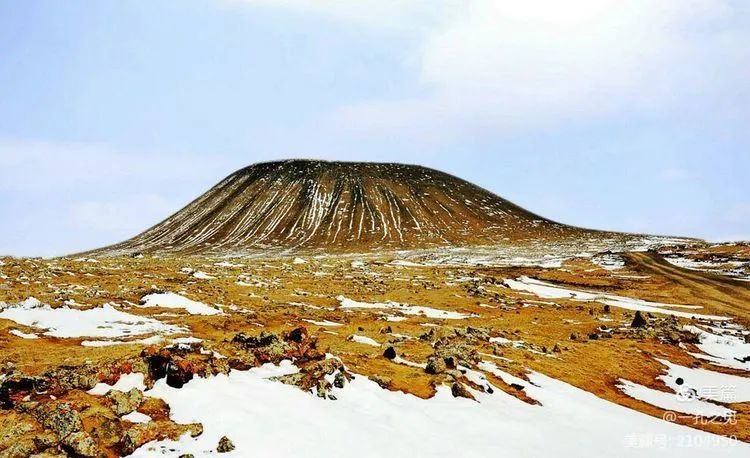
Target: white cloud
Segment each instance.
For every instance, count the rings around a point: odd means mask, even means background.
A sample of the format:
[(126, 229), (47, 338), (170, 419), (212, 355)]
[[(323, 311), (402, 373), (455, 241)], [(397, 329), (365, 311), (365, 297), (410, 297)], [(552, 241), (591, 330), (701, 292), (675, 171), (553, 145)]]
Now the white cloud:
[[(339, 108), (324, 121), (332, 130), (341, 129), (353, 132), (422, 132), (422, 137), (440, 137), (468, 129), (534, 127), (633, 112), (653, 116), (683, 115), (697, 106), (721, 116), (748, 116), (746, 104), (737, 104), (737, 98), (750, 98), (750, 31), (750, 5), (726, 0), (629, 0), (533, 0), (407, 1), (243, 0), (248, 4), (274, 6), (298, 13), (324, 15), (339, 21), (385, 30), (384, 33), (413, 33), (422, 41), (417, 50), (405, 49), (404, 63), (417, 69), (415, 77), (429, 95), (423, 97), (367, 100)], [(387, 30), (396, 23), (396, 32)]]

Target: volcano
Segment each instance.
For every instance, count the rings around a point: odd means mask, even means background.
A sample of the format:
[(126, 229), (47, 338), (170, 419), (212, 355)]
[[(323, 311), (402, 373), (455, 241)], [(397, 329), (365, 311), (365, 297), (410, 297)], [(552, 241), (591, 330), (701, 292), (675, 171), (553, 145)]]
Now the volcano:
[(580, 235), (583, 230), (554, 222), (536, 215), (480, 187), (448, 174), (421, 166), (386, 163), (335, 162), (306, 160), (289, 160), (255, 164), (232, 173), (207, 192), (170, 217), (130, 240), (91, 252), (100, 255), (125, 255), (138, 253), (213, 254), (240, 253), (257, 249), (280, 248), (286, 249), (305, 248), (333, 250), (411, 249), (444, 246), (467, 246), (505, 244), (538, 239), (552, 240)]

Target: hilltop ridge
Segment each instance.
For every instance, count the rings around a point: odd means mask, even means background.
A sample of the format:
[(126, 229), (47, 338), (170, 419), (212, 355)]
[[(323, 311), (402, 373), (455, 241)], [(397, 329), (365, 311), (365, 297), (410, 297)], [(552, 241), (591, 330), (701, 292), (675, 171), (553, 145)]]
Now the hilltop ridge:
[(287, 160), (255, 164), (236, 171), (175, 214), (130, 240), (91, 253), (98, 254), (131, 254), (135, 252), (162, 252), (188, 254), (236, 252), (266, 248), (376, 249), (381, 248), (405, 249), (444, 246), (488, 245), (536, 239), (554, 240), (580, 234), (583, 230), (557, 223), (534, 214), (474, 184), (440, 171), (420, 166), (389, 163), (335, 162), (312, 160)]

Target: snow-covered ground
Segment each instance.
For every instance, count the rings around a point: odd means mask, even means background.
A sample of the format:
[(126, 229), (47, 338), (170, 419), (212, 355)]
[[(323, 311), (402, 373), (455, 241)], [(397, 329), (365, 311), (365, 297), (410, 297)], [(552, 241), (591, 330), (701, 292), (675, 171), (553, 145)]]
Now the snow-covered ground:
[(211, 280), (217, 278), (205, 272), (201, 271), (197, 271), (192, 274), (192, 276), (197, 279), (207, 280)]
[(328, 327), (338, 327), (343, 326), (342, 324), (334, 322), (327, 320), (319, 321), (308, 319), (303, 319), (303, 321), (319, 326)]
[(26, 333), (21, 331), (17, 329), (13, 329), (9, 331), (10, 334), (20, 338), (27, 339), (31, 340), (39, 338), (37, 334), (33, 333)]
[(541, 298), (554, 299), (570, 299), (588, 302), (597, 301), (610, 306), (631, 310), (671, 315), (683, 318), (691, 318), (720, 321), (731, 320), (731, 318), (722, 316), (697, 314), (697, 313), (672, 310), (673, 308), (688, 309), (700, 309), (700, 306), (657, 303), (643, 300), (608, 294), (590, 292), (568, 289), (527, 277), (521, 277), (515, 280), (509, 279), (504, 280), (505, 285), (515, 290), (531, 293)]
[(376, 309), (395, 310), (407, 315), (425, 316), (429, 318), (447, 319), (451, 319), (455, 320), (469, 318), (471, 315), (458, 312), (442, 310), (423, 306), (415, 306), (393, 302), (379, 303), (373, 303), (361, 302), (350, 299), (343, 296), (338, 296), (337, 299), (340, 303), (340, 309)]
[(147, 423), (153, 420), (152, 418), (142, 413), (135, 411), (130, 413), (123, 416), (122, 419), (134, 423)]
[(697, 326), (685, 326), (685, 329), (697, 335), (700, 343), (696, 345), (703, 353), (691, 353), (692, 356), (708, 361), (715, 365), (730, 368), (750, 371), (750, 343), (745, 343), (745, 336), (748, 332), (740, 328), (734, 329), (730, 328), (724, 329), (713, 328), (710, 332)]
[(48, 305), (43, 304), (34, 298), (30, 298), (25, 301), (15, 305), (5, 306), (0, 313), (0, 318), (7, 319), (23, 325), (45, 330), (44, 335), (63, 338), (88, 337), (109, 338), (158, 333), (168, 334), (182, 332), (182, 328), (166, 324), (154, 319), (133, 315), (116, 309), (110, 304), (105, 304), (100, 307), (82, 310), (65, 306), (54, 309)]
[(380, 347), (382, 345), (373, 339), (366, 336), (356, 335), (352, 335), (348, 338), (352, 341), (359, 343), (376, 347)]
[[(525, 392), (542, 405), (527, 404), (497, 389), (491, 394), (473, 392), (479, 402), (453, 397), (447, 387), (441, 387), (433, 399), (425, 400), (399, 392), (387, 391), (361, 375), (343, 388), (334, 390), (337, 401), (328, 401), (268, 378), (295, 372), (296, 368), (286, 361), (280, 366), (267, 365), (248, 371), (233, 371), (228, 375), (194, 379), (181, 389), (170, 388), (162, 379), (146, 395), (163, 398), (170, 404), (172, 418), (181, 423), (202, 422), (205, 432), (196, 439), (185, 436), (178, 441), (163, 441), (146, 444), (134, 453), (134, 457), (172, 456), (190, 452), (197, 457), (214, 456), (218, 440), (226, 434), (237, 448), (226, 457), (266, 456), (347, 457), (409, 457), (420, 456), (441, 457), (474, 456), (535, 457), (539, 456), (590, 457), (745, 457), (750, 455), (750, 445), (664, 421), (600, 399), (594, 395), (538, 373), (530, 373), (530, 382), (524, 382)], [(482, 384), (488, 383), (480, 374)]]
[(125, 392), (131, 390), (132, 388), (136, 388), (140, 390), (145, 390), (146, 388), (144, 381), (144, 374), (140, 373), (123, 374), (113, 386), (105, 383), (98, 383), (95, 387), (88, 391), (89, 394), (96, 395), (105, 395), (112, 389)]
[(156, 345), (163, 341), (163, 337), (159, 335), (155, 335), (144, 339), (126, 340), (85, 340), (81, 342), (81, 345), (87, 347), (105, 347), (110, 346), (131, 344), (146, 345)]
[[(574, 258), (591, 258), (595, 262), (614, 270), (623, 266), (625, 262), (615, 253), (629, 251), (645, 251), (654, 247), (689, 243), (687, 239), (647, 237), (622, 239), (586, 238), (577, 239), (574, 243), (538, 241), (521, 249), (514, 245), (481, 246), (468, 248), (462, 247), (453, 247), (407, 250), (399, 250), (392, 253), (395, 258), (389, 265), (405, 267), (457, 266), (495, 266), (499, 267), (514, 266), (560, 268), (565, 261)], [(366, 259), (387, 254), (387, 250), (373, 254), (363, 253), (344, 256), (359, 258), (352, 261), (358, 267), (362, 267)], [(608, 255), (594, 255), (605, 251), (613, 252)]]
[(667, 368), (667, 373), (658, 377), (672, 392), (655, 390), (621, 378), (617, 387), (629, 396), (668, 411), (685, 414), (695, 417), (721, 418), (730, 419), (736, 412), (721, 404), (730, 404), (750, 402), (750, 378), (740, 377), (699, 368), (691, 368), (682, 366), (663, 359), (657, 360)]
[(156, 307), (178, 309), (184, 309), (187, 313), (197, 315), (214, 315), (221, 314), (222, 312), (201, 302), (195, 301), (175, 293), (169, 292), (164, 293), (154, 293), (144, 296), (139, 307)]
[(595, 264), (607, 270), (615, 271), (621, 269), (625, 266), (625, 260), (621, 256), (614, 254), (600, 254), (602, 255), (597, 255), (591, 258), (591, 261)]
[(660, 377), (665, 384), (677, 393), (683, 393), (687, 390), (692, 390), (696, 397), (724, 403), (750, 402), (750, 378), (736, 376), (698, 368), (690, 368), (681, 366), (662, 359), (658, 360), (668, 368), (668, 373)]
[(664, 392), (646, 387), (624, 379), (620, 379), (618, 386), (622, 392), (631, 397), (668, 411), (682, 413), (692, 416), (712, 418), (720, 417), (723, 418), (728, 418), (736, 412), (722, 406), (686, 395), (675, 393)]
[(234, 263), (227, 261), (223, 261), (221, 262), (216, 263), (213, 265), (217, 267), (230, 268), (240, 268), (244, 267), (244, 264), (240, 264)]
[(663, 258), (671, 264), (686, 269), (713, 273), (735, 278), (742, 280), (746, 280), (750, 279), (748, 272), (750, 272), (750, 262), (735, 261), (729, 260), (703, 261), (694, 260), (686, 256), (670, 255)]

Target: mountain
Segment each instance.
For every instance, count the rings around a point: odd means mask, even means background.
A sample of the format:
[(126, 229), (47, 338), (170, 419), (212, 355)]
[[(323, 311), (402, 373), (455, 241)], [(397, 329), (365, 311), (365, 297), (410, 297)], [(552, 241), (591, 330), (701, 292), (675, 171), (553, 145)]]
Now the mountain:
[(231, 253), (267, 248), (312, 248), (349, 250), (383, 248), (409, 249), (442, 246), (490, 245), (528, 240), (565, 238), (579, 233), (583, 230), (556, 223), (536, 215), (480, 187), (446, 173), (420, 166), (386, 163), (335, 162), (304, 160), (289, 160), (255, 164), (231, 174), (207, 192), (170, 217), (130, 240), (91, 252), (102, 255), (117, 255), (154, 252), (188, 254)]

